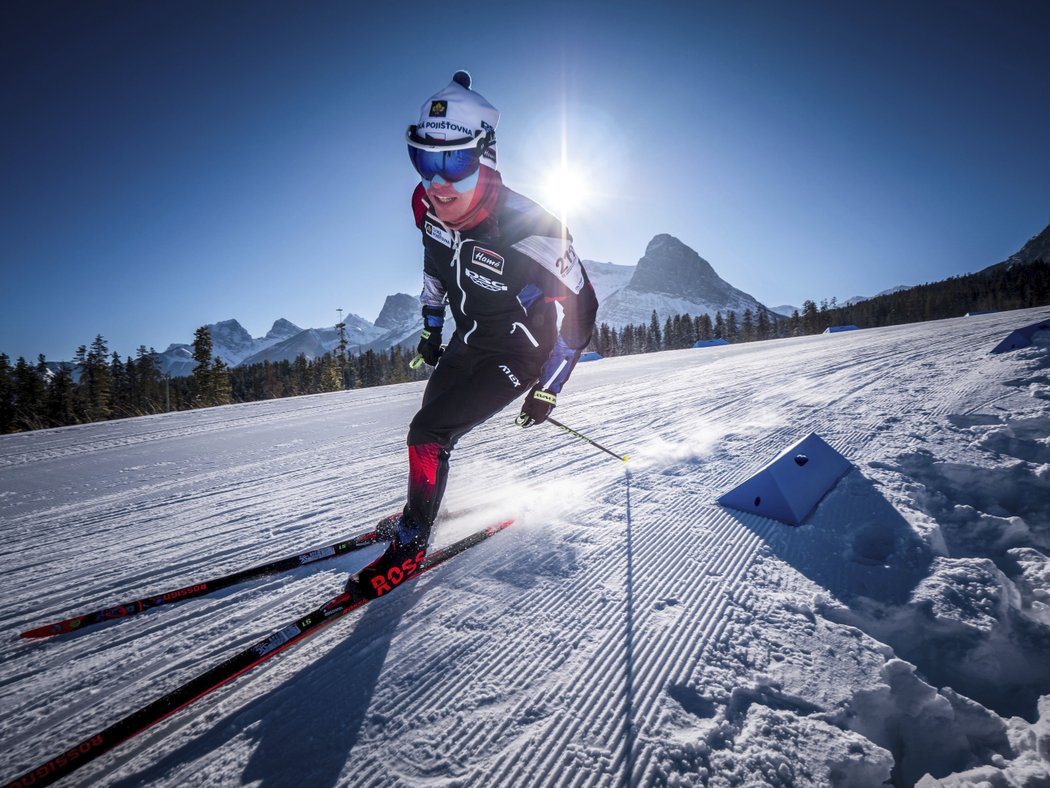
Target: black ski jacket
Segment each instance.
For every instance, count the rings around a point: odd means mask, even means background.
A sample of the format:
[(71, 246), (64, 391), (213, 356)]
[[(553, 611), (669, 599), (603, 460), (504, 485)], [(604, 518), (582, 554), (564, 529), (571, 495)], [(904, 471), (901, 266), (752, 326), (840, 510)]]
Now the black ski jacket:
[[(458, 337), (465, 345), (485, 351), (506, 352), (545, 360), (568, 349), (574, 351), (572, 365), (591, 339), (598, 305), (596, 295), (582, 264), (572, 246), (572, 239), (562, 223), (533, 201), (501, 185), (498, 199), (489, 216), (480, 225), (461, 232), (447, 228), (436, 216), (420, 184), (412, 198), (424, 248), (424, 286), (419, 300), (424, 307), (451, 308)], [(563, 317), (559, 332), (555, 303), (562, 304)], [(555, 392), (569, 372), (564, 369)]]

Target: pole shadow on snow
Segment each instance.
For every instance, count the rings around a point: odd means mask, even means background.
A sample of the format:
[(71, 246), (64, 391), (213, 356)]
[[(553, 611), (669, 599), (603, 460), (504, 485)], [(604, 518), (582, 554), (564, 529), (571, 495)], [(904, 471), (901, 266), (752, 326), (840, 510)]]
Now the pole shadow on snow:
[(626, 499), (626, 564), (625, 647), (624, 718), (624, 768), (623, 785), (628, 788), (633, 784), (635, 733), (633, 708), (634, 704), (634, 655), (633, 651), (634, 641), (633, 613), (634, 599), (633, 576), (633, 542), (631, 500), (631, 474), (628, 468), (625, 473)]
[[(157, 762), (114, 785), (124, 787), (153, 783), (175, 773), (183, 765), (194, 760), (207, 759), (239, 736), (252, 741), (251, 752), (238, 781), (271, 788), (291, 785), (336, 786), (367, 723), (368, 711), (394, 637), (402, 619), (420, 600), (427, 590), (412, 582), (387, 598), (368, 604), (347, 637), (335, 632), (338, 642), (325, 656), (311, 662), (276, 687), (207, 726), (207, 731), (171, 752)], [(221, 761), (210, 766), (212, 770), (223, 768)], [(269, 667), (279, 667), (280, 655)], [(308, 641), (299, 648), (309, 648)]]

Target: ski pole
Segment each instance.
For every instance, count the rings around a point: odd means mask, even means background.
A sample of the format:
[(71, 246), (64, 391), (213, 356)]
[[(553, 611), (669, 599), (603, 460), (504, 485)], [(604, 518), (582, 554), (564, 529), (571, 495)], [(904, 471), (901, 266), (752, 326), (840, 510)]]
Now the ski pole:
[(558, 427), (569, 434), (624, 462), (628, 462), (630, 455), (620, 455), (601, 445), (593, 440), (563, 424), (553, 418), (548, 416), (546, 421)]

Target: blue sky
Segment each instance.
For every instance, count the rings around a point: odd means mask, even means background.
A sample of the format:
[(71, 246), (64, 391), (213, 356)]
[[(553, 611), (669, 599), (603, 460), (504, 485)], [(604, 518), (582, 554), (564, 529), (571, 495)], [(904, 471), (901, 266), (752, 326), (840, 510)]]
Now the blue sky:
[(1050, 72), (1043, 57), (1050, 28), (1050, 4), (1043, 2), (649, 2), (622, 9), (611, 3), (490, 2), (485, 4), (223, 2), (31, 2), (3, 4), (0, 35), (4, 120), (0, 127), (0, 244), (4, 305), (0, 313), (0, 353), (65, 360), (100, 332), (119, 353), (191, 339), (196, 326), (235, 317), (256, 337), (282, 316), (305, 328), (332, 325), (338, 308), (375, 320), (387, 294), (420, 289), (420, 248), (408, 201), (417, 180), (405, 152), (404, 129), (458, 67), (472, 71), (475, 88), (500, 109), (500, 168), (509, 187), (540, 199), (565, 145), (570, 165), (584, 175), (590, 196), (567, 215), (582, 258), (634, 265), (655, 233), (670, 232), (701, 253), (724, 279), (770, 305), (857, 295), (969, 273), (1006, 258), (1050, 221)]

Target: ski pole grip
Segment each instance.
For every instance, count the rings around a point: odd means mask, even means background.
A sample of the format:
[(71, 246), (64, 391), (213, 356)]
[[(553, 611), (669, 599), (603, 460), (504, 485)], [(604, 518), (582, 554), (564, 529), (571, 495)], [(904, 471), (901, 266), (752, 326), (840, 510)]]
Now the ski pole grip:
[(422, 354), (417, 354), (409, 363), (409, 367), (414, 370), (418, 368), (423, 365), (424, 361)]

